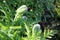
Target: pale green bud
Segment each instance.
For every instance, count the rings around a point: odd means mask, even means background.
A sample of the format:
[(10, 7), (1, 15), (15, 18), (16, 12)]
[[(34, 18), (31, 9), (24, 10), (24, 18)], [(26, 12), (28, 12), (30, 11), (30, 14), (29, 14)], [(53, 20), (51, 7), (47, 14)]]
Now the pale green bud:
[(15, 21), (16, 21), (21, 18), (23, 14), (27, 12), (28, 8), (26, 5), (23, 5), (16, 10), (16, 14), (14, 20)]
[(32, 31), (33, 33), (33, 35), (38, 33), (40, 30), (40, 25), (39, 24), (35, 24), (33, 27)]
[(26, 16), (22, 16), (22, 19), (27, 21), (28, 18)]
[(16, 13), (20, 13), (24, 12), (28, 10), (28, 7), (25, 5), (23, 5), (16, 10)]

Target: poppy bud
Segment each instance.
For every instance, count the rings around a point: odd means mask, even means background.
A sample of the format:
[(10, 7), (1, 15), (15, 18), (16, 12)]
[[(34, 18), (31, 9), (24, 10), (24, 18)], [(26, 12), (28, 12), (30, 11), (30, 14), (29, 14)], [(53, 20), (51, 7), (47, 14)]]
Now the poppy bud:
[(16, 21), (21, 18), (22, 15), (26, 12), (27, 12), (28, 8), (26, 5), (23, 5), (16, 10), (16, 14), (14, 20), (15, 21)]
[(16, 13), (20, 13), (24, 12), (28, 10), (28, 7), (25, 5), (23, 5), (16, 10)]
[(40, 30), (40, 25), (39, 24), (35, 24), (33, 27), (32, 31), (33, 33), (33, 35), (38, 33)]
[(25, 20), (29, 19), (25, 16), (22, 16), (23, 21), (24, 20)]

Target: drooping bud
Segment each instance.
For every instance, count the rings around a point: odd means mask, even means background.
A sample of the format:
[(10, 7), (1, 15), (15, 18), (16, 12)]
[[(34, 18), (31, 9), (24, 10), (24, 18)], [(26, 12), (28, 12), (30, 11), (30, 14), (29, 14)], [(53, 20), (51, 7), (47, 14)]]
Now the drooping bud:
[(26, 5), (23, 5), (16, 10), (16, 14), (14, 20), (15, 21), (16, 21), (21, 18), (22, 15), (27, 12), (28, 8)]
[(40, 30), (40, 25), (39, 24), (35, 24), (33, 27), (32, 31), (33, 35), (37, 34)]
[(25, 5), (23, 5), (16, 10), (16, 13), (20, 13), (24, 12), (28, 10), (28, 7)]

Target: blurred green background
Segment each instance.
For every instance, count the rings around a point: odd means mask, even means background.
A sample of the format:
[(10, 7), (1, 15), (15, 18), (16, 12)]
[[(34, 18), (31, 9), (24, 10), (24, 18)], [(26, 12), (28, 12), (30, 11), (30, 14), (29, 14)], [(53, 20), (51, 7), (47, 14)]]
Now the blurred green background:
[[(59, 32), (60, 26), (60, 0), (0, 0), (0, 40), (48, 40), (46, 39), (51, 40), (60, 40), (60, 30)], [(17, 10), (23, 5), (26, 5), (28, 9), (27, 12), (23, 11), (21, 12), (23, 13), (19, 13), (15, 11)], [(34, 36), (33, 34), (34, 32), (32, 31), (34, 27), (35, 24), (37, 24), (40, 23), (42, 23), (42, 25), (40, 24), (41, 26), (40, 30), (38, 31), (39, 30), (34, 29), (34, 31), (36, 30), (37, 32)], [(20, 18), (15, 18), (19, 20), (15, 21), (14, 20), (14, 19), (17, 13)], [(43, 25), (44, 29), (44, 31), (42, 34), (42, 30), (41, 30)], [(21, 11), (23, 9), (18, 10)]]

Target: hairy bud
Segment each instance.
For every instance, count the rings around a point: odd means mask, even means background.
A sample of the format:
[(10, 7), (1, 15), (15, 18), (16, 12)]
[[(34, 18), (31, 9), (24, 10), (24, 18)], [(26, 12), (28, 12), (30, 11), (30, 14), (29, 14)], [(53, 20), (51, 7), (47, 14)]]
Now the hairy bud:
[(39, 24), (35, 24), (33, 27), (32, 31), (33, 33), (33, 35), (38, 33), (40, 30), (40, 25)]

